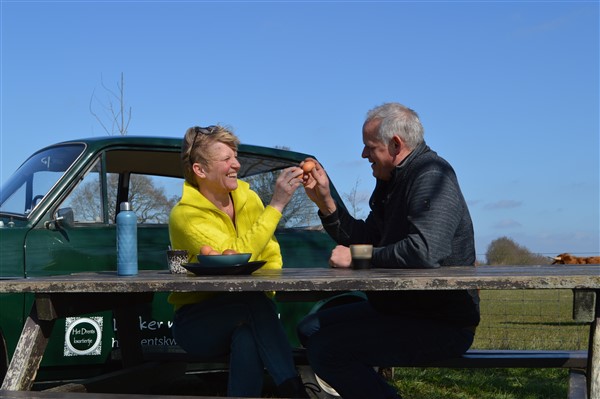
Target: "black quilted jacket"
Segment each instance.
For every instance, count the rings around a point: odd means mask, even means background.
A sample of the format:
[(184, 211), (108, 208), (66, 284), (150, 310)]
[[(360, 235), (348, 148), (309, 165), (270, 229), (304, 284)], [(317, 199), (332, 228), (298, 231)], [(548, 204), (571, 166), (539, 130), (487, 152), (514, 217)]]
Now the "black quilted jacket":
[[(378, 180), (370, 201), (371, 212), (366, 220), (356, 220), (341, 206), (334, 214), (322, 218), (324, 228), (339, 244), (348, 245), (355, 243), (372, 243), (375, 247), (371, 266), (378, 268), (429, 268), (471, 265), (475, 263), (474, 233), (469, 211), (459, 186), (455, 172), (449, 163), (423, 143), (414, 150), (394, 171), (390, 181)], [(404, 314), (411, 317), (436, 319), (463, 326), (471, 326), (479, 324), (479, 298), (475, 291), (429, 291), (370, 292), (368, 296), (373, 306), (385, 313)]]

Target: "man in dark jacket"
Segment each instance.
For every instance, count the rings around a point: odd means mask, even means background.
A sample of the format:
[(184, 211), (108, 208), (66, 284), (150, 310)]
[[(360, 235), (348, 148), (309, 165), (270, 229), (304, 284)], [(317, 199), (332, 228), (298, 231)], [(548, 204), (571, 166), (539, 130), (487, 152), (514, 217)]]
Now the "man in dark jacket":
[[(349, 244), (374, 244), (372, 268), (430, 268), (475, 265), (474, 235), (471, 218), (452, 166), (425, 145), (423, 129), (417, 114), (412, 110), (396, 103), (386, 103), (368, 112), (362, 133), (364, 145), (362, 156), (370, 162), (377, 183), (370, 200), (371, 211), (366, 220), (356, 220), (342, 207), (338, 207), (329, 190), (329, 179), (319, 163), (305, 178), (305, 188), (308, 195), (317, 205), (324, 228), (339, 245), (332, 252), (330, 263), (331, 267), (349, 268), (351, 263)], [(400, 363), (427, 361), (460, 356), (471, 346), (479, 319), (479, 299), (475, 291), (440, 290), (436, 291), (410, 291), (368, 292), (366, 301), (333, 307), (311, 314), (300, 323), (298, 332), (306, 348), (309, 361), (316, 374), (334, 388), (344, 399), (361, 398), (397, 398), (401, 397), (374, 370), (375, 366), (390, 367)]]

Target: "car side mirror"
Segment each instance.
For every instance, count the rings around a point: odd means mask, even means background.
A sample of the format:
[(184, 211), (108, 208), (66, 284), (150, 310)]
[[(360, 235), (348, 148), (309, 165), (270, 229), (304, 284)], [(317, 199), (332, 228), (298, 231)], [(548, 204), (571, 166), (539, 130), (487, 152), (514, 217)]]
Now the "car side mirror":
[(70, 207), (66, 207), (68, 208), (64, 208), (58, 209), (57, 214), (57, 220), (60, 221), (60, 224), (66, 226), (72, 226), (74, 223), (74, 213), (72, 208)]
[(71, 227), (74, 223), (74, 216), (73, 209), (69, 207), (65, 208), (62, 208), (57, 211), (55, 219), (45, 223), (45, 227), (50, 230), (57, 230), (61, 227)]

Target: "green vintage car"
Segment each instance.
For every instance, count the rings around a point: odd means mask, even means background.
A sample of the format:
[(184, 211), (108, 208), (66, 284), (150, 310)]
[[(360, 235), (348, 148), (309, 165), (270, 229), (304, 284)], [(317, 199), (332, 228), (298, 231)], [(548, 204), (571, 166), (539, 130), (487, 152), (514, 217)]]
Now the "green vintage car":
[[(0, 285), (4, 279), (63, 274), (76, 272), (116, 270), (116, 228), (115, 219), (119, 203), (129, 201), (138, 218), (138, 263), (140, 269), (167, 270), (166, 251), (169, 245), (168, 230), (169, 211), (180, 198), (183, 181), (180, 159), (181, 139), (156, 137), (127, 136), (123, 137), (104, 137), (67, 141), (43, 148), (28, 158), (0, 189)], [(56, 323), (36, 381), (45, 381), (87, 378), (119, 366), (118, 328), (110, 311), (61, 320)], [(321, 228), (315, 207), (302, 190), (298, 190), (287, 208), (276, 235), (281, 247), (285, 267), (326, 267), (331, 250), (335, 244)], [(273, 184), (280, 170), (299, 163), (309, 155), (286, 150), (247, 145), (239, 147), (240, 178), (247, 180), (267, 204), (270, 200)], [(1, 294), (0, 299), (0, 380), (2, 379), (33, 301), (33, 296), (24, 294)], [(176, 344), (170, 334), (172, 309), (166, 302), (167, 292), (155, 296), (153, 304), (139, 313), (139, 327), (143, 337), (141, 344), (147, 346), (167, 346)], [(278, 303), (291, 342), (296, 346), (295, 323), (310, 309), (311, 303)], [(333, 186), (332, 193), (341, 200)]]

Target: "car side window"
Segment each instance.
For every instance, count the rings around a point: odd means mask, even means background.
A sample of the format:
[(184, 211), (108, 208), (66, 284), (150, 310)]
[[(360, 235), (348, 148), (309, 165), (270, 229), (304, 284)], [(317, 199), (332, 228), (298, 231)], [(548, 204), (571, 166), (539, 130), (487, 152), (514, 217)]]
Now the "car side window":
[(128, 197), (133, 209), (137, 216), (138, 224), (168, 224), (169, 216), (171, 210), (180, 199), (183, 185), (183, 178), (175, 177), (137, 174), (131, 174), (130, 179)]
[[(99, 159), (94, 162), (92, 167), (79, 181), (75, 187), (69, 194), (65, 200), (59, 208), (61, 210), (69, 210), (72, 214), (73, 218), (72, 223), (79, 223), (90, 224), (101, 223), (109, 223), (106, 219), (104, 210), (105, 202), (102, 198), (101, 163)], [(116, 185), (115, 188), (115, 193), (112, 194), (116, 196)]]
[[(119, 201), (127, 200), (136, 214), (140, 225), (167, 225), (171, 210), (180, 199), (184, 180), (179, 170), (173, 167), (179, 167), (179, 153), (135, 150), (110, 150), (98, 158), (61, 205), (60, 210), (67, 215), (73, 215), (72, 222), (78, 224), (115, 224)], [(299, 188), (286, 207), (278, 228), (282, 229), (297, 228), (312, 228), (321, 226), (316, 207), (307, 197), (303, 189)], [(277, 168), (264, 170), (241, 178), (249, 183), (251, 188), (258, 194), (265, 206), (271, 201), (274, 185), (282, 169)], [(101, 170), (104, 163), (105, 171)]]
[[(317, 213), (318, 209), (314, 203), (309, 199), (303, 189), (299, 187), (293, 195), (291, 200), (285, 208), (281, 219), (278, 228), (297, 228), (320, 227), (321, 223)], [(269, 204), (271, 200), (275, 183), (281, 171), (271, 171), (246, 177), (242, 179), (249, 183), (251, 188), (258, 194), (265, 206)]]
[[(119, 186), (127, 187), (125, 196), (130, 203), (138, 218), (138, 224), (157, 225), (167, 225), (170, 211), (180, 198), (183, 184), (183, 178), (179, 176), (168, 176), (157, 174), (163, 172), (161, 168), (148, 168), (148, 164), (152, 164), (154, 152), (113, 150), (105, 154), (106, 164), (106, 173), (102, 169), (102, 156), (98, 158), (69, 194), (60, 207), (60, 213), (69, 215), (70, 222), (78, 224), (114, 224), (118, 207), (118, 190)], [(153, 169), (148, 174), (147, 169)], [(107, 176), (104, 180), (103, 173)]]

